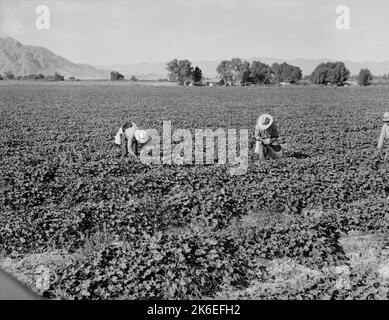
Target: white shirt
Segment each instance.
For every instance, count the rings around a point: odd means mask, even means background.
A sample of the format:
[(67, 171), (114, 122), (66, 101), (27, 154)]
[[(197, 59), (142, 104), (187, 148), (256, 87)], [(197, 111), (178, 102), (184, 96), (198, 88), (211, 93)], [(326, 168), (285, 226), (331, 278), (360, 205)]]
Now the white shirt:
[(134, 137), (135, 131), (139, 129), (138, 128), (136, 124), (132, 123), (132, 127), (126, 129), (124, 133), (122, 128), (121, 126), (115, 136), (115, 144), (116, 144), (120, 145), (121, 143), (120, 135), (123, 134), (127, 137), (127, 138), (132, 140)]
[(382, 149), (385, 139), (389, 139), (389, 124), (385, 123), (382, 128), (378, 143), (377, 147), (378, 149)]

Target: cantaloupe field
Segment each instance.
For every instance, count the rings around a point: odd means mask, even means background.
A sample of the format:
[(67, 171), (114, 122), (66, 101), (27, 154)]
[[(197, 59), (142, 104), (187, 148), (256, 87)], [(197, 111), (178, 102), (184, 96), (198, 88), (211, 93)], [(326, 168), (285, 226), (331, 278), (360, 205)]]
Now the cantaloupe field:
[[(389, 299), (389, 167), (383, 165), (383, 154), (375, 154), (384, 111), (389, 111), (389, 87), (347, 88), (307, 87), (172, 87), (115, 85), (108, 83), (42, 83), (0, 84), (0, 267), (14, 274), (40, 295), (52, 299), (231, 299)], [(120, 147), (114, 144), (114, 134), (128, 118), (141, 127), (162, 130), (162, 121), (172, 121), (172, 129), (249, 129), (249, 156), (247, 173), (231, 176), (228, 165), (188, 165), (144, 164), (138, 160), (120, 162)], [(273, 114), (279, 127), (286, 157), (278, 161), (259, 162), (254, 155), (254, 126), (259, 113)]]

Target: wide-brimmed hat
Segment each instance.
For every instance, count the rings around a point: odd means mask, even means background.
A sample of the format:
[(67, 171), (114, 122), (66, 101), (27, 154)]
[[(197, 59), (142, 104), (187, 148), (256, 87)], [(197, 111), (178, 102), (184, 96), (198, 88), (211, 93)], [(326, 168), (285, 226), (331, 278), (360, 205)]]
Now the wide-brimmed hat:
[(149, 137), (148, 132), (145, 130), (136, 130), (135, 133), (135, 139), (140, 143), (146, 143), (148, 141)]
[(383, 117), (383, 121), (385, 122), (389, 122), (389, 112), (385, 112)]
[(261, 115), (260, 115), (257, 121), (257, 127), (261, 130), (265, 130), (267, 129), (273, 124), (274, 120), (272, 116), (268, 114), (263, 114)]

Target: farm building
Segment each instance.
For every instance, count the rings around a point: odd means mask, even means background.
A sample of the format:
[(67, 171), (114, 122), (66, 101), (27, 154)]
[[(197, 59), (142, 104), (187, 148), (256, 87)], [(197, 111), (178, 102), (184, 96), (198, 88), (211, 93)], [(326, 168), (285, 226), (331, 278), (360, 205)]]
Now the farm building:
[(355, 80), (346, 80), (344, 84), (348, 86), (357, 86), (358, 84), (359, 83)]
[(211, 86), (221, 86), (225, 84), (223, 79), (217, 78), (210, 78), (212, 79), (204, 80), (203, 83), (204, 85)]
[(280, 82), (280, 84), (278, 85), (283, 86), (291, 86), (291, 83), (287, 82)]
[(215, 78), (211, 79), (210, 79), (199, 81), (200, 82), (195, 82), (192, 80), (187, 80), (182, 83), (183, 86), (220, 86), (225, 85), (225, 83), (223, 79)]
[(191, 80), (189, 81), (184, 81), (183, 85), (186, 86), (201, 86), (204, 84), (201, 82), (195, 82)]

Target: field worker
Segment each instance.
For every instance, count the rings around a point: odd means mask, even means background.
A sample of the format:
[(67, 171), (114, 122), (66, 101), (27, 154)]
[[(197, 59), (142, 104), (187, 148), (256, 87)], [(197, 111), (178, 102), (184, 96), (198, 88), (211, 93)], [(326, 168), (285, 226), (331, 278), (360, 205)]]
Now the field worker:
[(255, 153), (259, 155), (260, 160), (263, 160), (267, 158), (275, 159), (279, 159), (282, 157), (283, 153), (281, 146), (277, 141), (279, 134), (276, 125), (272, 116), (268, 114), (261, 114), (258, 119), (255, 128), (255, 134), (256, 142)]
[(141, 148), (148, 142), (149, 136), (146, 130), (140, 130), (136, 124), (132, 122), (128, 121), (122, 126), (119, 129), (115, 136), (115, 143), (121, 146), (121, 159), (124, 159), (127, 154), (132, 157), (139, 157)]
[[(385, 112), (383, 118), (383, 122), (384, 122), (379, 139), (377, 147), (379, 151), (381, 151), (383, 147), (385, 139), (388, 139), (389, 141), (389, 112)], [(388, 163), (389, 161), (389, 148), (388, 148), (385, 155), (384, 162), (384, 163)]]

